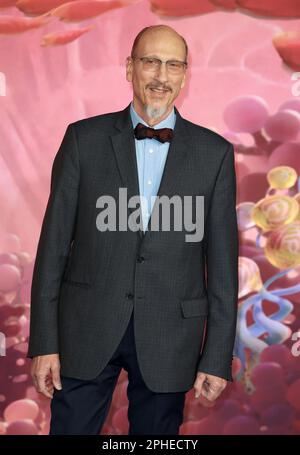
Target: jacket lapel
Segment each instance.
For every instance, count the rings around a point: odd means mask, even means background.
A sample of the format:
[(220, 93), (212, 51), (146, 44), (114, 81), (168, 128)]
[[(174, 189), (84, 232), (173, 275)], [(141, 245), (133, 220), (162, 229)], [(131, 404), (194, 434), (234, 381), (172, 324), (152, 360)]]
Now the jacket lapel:
[[(118, 116), (114, 126), (119, 133), (111, 135), (111, 139), (120, 176), (124, 187), (127, 188), (128, 199), (133, 196), (139, 196), (139, 190), (138, 171), (136, 159), (136, 154), (134, 132), (130, 114), (130, 103)], [(186, 163), (188, 146), (189, 139), (185, 122), (175, 106), (176, 120), (173, 134), (173, 138), (170, 144), (164, 169), (159, 188), (157, 193), (157, 197), (170, 194), (175, 191), (181, 171)], [(136, 232), (143, 239), (151, 235), (151, 231), (147, 229), (144, 234), (140, 229)], [(158, 202), (156, 198), (152, 212)], [(151, 227), (151, 216), (147, 225)], [(130, 214), (135, 208), (128, 208)]]
[[(130, 114), (130, 103), (118, 116), (114, 126), (118, 132), (117, 134), (111, 135), (111, 139), (114, 151), (118, 169), (121, 179), (123, 188), (127, 188), (127, 195), (129, 200), (133, 196), (139, 196), (139, 189), (138, 172), (136, 158), (135, 143), (134, 132)], [(136, 231), (140, 237), (143, 238), (143, 233), (140, 229)], [(134, 208), (127, 208), (130, 213), (134, 211)]]

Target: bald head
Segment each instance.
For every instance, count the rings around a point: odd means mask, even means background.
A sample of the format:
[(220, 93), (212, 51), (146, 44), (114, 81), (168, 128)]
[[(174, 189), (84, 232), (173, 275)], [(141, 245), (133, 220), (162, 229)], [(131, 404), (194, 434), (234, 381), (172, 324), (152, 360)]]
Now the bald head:
[(141, 30), (135, 38), (133, 44), (131, 52), (131, 57), (136, 56), (138, 53), (140, 47), (143, 47), (144, 42), (150, 40), (154, 38), (158, 38), (164, 40), (173, 40), (174, 43), (179, 46), (182, 47), (184, 55), (184, 60), (187, 61), (188, 53), (188, 47), (186, 42), (184, 38), (175, 30), (171, 27), (167, 25), (162, 24), (160, 25), (155, 25), (146, 27)]
[(128, 81), (132, 83), (133, 91), (133, 105), (137, 113), (151, 126), (155, 125), (168, 116), (172, 110), (174, 101), (185, 84), (187, 64), (187, 46), (183, 37), (176, 32), (173, 28), (166, 25), (156, 25), (143, 28), (136, 37), (132, 46), (131, 55), (126, 58), (126, 77)]

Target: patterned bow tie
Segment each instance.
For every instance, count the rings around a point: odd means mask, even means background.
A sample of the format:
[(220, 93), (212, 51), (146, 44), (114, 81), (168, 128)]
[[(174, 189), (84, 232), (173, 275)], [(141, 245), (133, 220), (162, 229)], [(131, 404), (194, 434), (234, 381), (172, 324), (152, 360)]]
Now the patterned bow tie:
[(171, 142), (173, 135), (173, 129), (169, 128), (167, 128), (155, 129), (147, 126), (141, 123), (138, 123), (135, 128), (134, 130), (134, 134), (137, 139), (154, 138), (163, 143), (166, 142)]

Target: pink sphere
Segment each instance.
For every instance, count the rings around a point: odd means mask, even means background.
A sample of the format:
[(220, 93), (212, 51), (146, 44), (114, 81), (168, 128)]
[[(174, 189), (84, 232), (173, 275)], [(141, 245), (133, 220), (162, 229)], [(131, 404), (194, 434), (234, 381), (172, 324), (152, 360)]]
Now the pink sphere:
[(262, 363), (267, 362), (275, 362), (279, 364), (284, 368), (289, 366), (292, 361), (292, 356), (290, 350), (287, 346), (280, 344), (275, 344), (270, 346), (269, 346), (265, 349), (264, 349), (260, 355), (260, 360)]
[(267, 408), (275, 404), (280, 404), (286, 402), (286, 386), (287, 385), (283, 384), (279, 386), (273, 385), (272, 381), (263, 386), (261, 386), (255, 390), (253, 394), (250, 397), (250, 404), (251, 408), (260, 413), (264, 411)]
[(251, 379), (256, 387), (264, 387), (270, 384), (273, 386), (280, 385), (284, 383), (284, 372), (282, 366), (275, 362), (265, 362), (260, 364), (253, 368), (251, 376)]
[(281, 404), (276, 404), (269, 407), (264, 410), (261, 415), (261, 424), (263, 425), (277, 427), (288, 427), (292, 422), (294, 412), (292, 408), (288, 404), (284, 403), (279, 403)]
[(235, 99), (225, 108), (224, 115), (224, 121), (231, 131), (236, 132), (246, 132), (253, 133), (259, 131), (264, 125), (268, 117), (268, 107), (265, 101), (261, 97), (255, 96), (242, 96)]
[(287, 390), (286, 397), (290, 405), (298, 411), (300, 411), (300, 379), (296, 380), (296, 381), (289, 385)]
[(300, 100), (295, 98), (296, 99), (291, 99), (285, 102), (280, 106), (278, 110), (285, 110), (287, 109), (296, 111), (300, 113)]
[(15, 265), (9, 264), (3, 264), (1, 265), (0, 266), (0, 291), (6, 293), (6, 292), (10, 292), (15, 290), (20, 286), (21, 282), (21, 275), (20, 271)]
[(8, 253), (3, 253), (1, 254), (0, 255), (0, 264), (12, 264), (19, 267), (20, 263), (18, 256), (16, 254)]
[(4, 417), (7, 422), (11, 422), (16, 421), (27, 419), (35, 420), (39, 413), (39, 408), (35, 401), (30, 399), (26, 398), (24, 399), (17, 400), (11, 403), (5, 408), (4, 413)]
[(269, 158), (268, 163), (268, 170), (269, 170), (277, 166), (283, 166), (281, 165), (289, 166), (295, 169), (295, 171), (300, 175), (300, 162), (299, 158), (300, 154), (300, 144), (297, 142), (291, 142), (282, 144), (275, 149)]
[(273, 140), (283, 142), (291, 141), (297, 138), (300, 128), (300, 115), (298, 112), (290, 110), (282, 110), (271, 116), (267, 120), (264, 126), (264, 129), (269, 137)]
[(7, 428), (7, 435), (34, 435), (38, 434), (38, 429), (34, 422), (30, 420), (17, 420), (15, 421), (10, 423)]

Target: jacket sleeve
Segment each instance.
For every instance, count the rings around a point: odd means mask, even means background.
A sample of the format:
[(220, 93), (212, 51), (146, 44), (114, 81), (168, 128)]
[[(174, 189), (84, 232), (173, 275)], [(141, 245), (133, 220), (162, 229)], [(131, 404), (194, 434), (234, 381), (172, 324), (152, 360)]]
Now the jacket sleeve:
[(58, 300), (61, 281), (68, 256), (73, 235), (76, 216), (80, 173), (79, 158), (74, 126), (69, 124), (53, 163), (51, 175), (50, 193), (42, 224), (33, 273), (31, 292), (30, 327), (27, 357), (31, 358), (35, 356), (55, 353), (59, 353), (58, 326)]
[(204, 240), (206, 261), (208, 308), (209, 308), (206, 326), (206, 332), (201, 356), (198, 365), (197, 371), (206, 373), (221, 377), (229, 381), (233, 381), (231, 370), (236, 329), (238, 300), (238, 233), (236, 207), (236, 179), (234, 163), (234, 150), (232, 144), (229, 144), (222, 161), (215, 185), (205, 225)]

